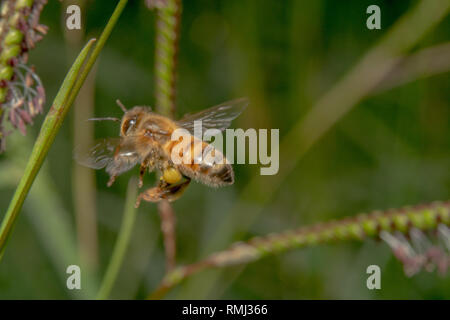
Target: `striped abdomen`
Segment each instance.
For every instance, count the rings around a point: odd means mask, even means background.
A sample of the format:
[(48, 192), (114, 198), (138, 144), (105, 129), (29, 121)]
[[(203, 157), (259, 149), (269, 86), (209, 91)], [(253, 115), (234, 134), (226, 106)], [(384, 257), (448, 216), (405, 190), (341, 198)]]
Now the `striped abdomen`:
[(183, 136), (184, 139), (177, 141), (171, 141), (167, 142), (165, 150), (169, 153), (169, 157), (180, 172), (184, 175), (207, 185), (217, 187), (233, 184), (234, 180), (234, 173), (232, 167), (222, 153), (211, 145), (191, 135), (189, 136)]

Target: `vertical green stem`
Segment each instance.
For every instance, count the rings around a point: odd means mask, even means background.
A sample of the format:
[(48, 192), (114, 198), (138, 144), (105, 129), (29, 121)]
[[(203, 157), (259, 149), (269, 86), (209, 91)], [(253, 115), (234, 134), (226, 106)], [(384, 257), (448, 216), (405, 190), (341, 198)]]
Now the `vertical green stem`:
[(122, 12), (128, 1), (129, 0), (120, 0), (115, 9), (100, 37), (88, 60), (84, 69), (83, 69), (77, 82), (75, 85), (71, 95), (69, 98), (68, 103), (71, 105), (74, 101), (80, 89), (93, 66), (96, 61), (98, 56), (103, 48), (113, 29)]
[[(175, 107), (176, 60), (178, 33), (179, 21), (181, 9), (181, 0), (168, 0), (162, 6), (158, 6), (157, 13), (156, 38), (155, 73), (156, 81), (156, 108), (158, 112), (167, 116), (173, 116)], [(129, 202), (136, 198), (136, 194), (131, 194), (129, 188), (126, 213), (125, 211), (122, 225), (114, 251), (98, 294), (96, 299), (107, 299), (116, 279), (125, 254), (125, 251), (130, 239), (135, 217), (135, 212)], [(174, 225), (174, 220), (173, 218), (163, 222)], [(161, 214), (161, 207), (157, 206), (161, 216), (168, 216)], [(174, 262), (174, 257), (169, 260)], [(174, 238), (173, 233), (169, 237)]]
[(167, 116), (173, 116), (175, 107), (176, 66), (177, 55), (178, 47), (179, 29), (181, 9), (181, 0), (167, 0), (164, 6), (159, 7), (157, 10), (156, 35), (155, 75), (156, 79), (156, 108), (158, 112)]
[[(166, 0), (164, 5), (158, 6), (157, 12), (156, 33), (155, 75), (156, 91), (156, 108), (159, 113), (170, 117), (174, 117), (175, 107), (176, 67), (182, 3), (181, 0)], [(175, 265), (176, 259), (175, 224), (176, 224), (175, 217), (172, 207), (168, 202), (161, 202), (157, 205), (161, 221), (161, 229), (163, 233), (166, 257), (166, 270), (169, 271), (173, 269)]]
[(123, 218), (117, 241), (114, 248), (113, 253), (96, 299), (108, 299), (109, 295), (117, 277), (129, 243), (135, 221), (137, 210), (134, 206), (137, 195), (137, 183), (136, 179), (131, 179), (128, 186), (125, 208)]
[[(76, 225), (77, 240), (79, 248), (80, 258), (85, 267), (93, 272), (97, 271), (98, 265), (98, 244), (97, 225), (96, 202), (96, 191), (95, 171), (91, 169), (77, 164), (73, 161), (71, 179), (72, 177), (72, 196), (74, 207), (74, 213)], [(95, 97), (95, 88), (96, 70), (94, 69), (86, 79), (85, 83), (81, 89), (77, 98), (74, 102), (73, 123), (73, 145), (82, 150), (88, 150), (88, 147), (93, 145), (94, 135), (94, 123), (86, 120), (94, 117)], [(85, 28), (76, 32), (71, 31), (64, 27), (65, 32), (64, 36), (66, 47), (69, 50), (68, 55), (69, 62), (73, 60), (73, 52), (84, 42), (85, 36)], [(82, 16), (85, 16), (87, 4), (87, 0), (81, 0), (77, 2), (79, 4)], [(64, 0), (61, 13), (64, 14), (67, 7), (72, 1)], [(84, 130), (79, 130), (80, 126)]]

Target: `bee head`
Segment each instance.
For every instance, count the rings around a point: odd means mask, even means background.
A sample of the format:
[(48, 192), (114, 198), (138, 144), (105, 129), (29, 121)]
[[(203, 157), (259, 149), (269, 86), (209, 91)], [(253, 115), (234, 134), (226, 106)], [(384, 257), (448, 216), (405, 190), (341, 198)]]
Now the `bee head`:
[(129, 136), (136, 135), (137, 133), (137, 129), (141, 120), (143, 116), (149, 112), (148, 108), (137, 106), (125, 112), (125, 114), (122, 119), (120, 132), (121, 136)]
[(137, 130), (141, 121), (143, 117), (144, 116), (149, 113), (148, 109), (144, 107), (134, 107), (126, 112), (123, 116), (122, 121), (120, 125), (120, 135), (123, 136), (132, 136), (137, 134)]

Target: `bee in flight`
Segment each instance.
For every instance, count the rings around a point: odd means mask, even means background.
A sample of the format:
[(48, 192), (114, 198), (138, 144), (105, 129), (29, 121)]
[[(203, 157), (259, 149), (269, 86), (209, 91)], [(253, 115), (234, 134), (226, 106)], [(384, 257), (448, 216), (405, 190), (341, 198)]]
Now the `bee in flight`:
[[(146, 171), (158, 170), (160, 174), (158, 185), (139, 194), (134, 207), (139, 207), (141, 200), (156, 202), (163, 200), (173, 201), (179, 198), (189, 184), (192, 179), (209, 186), (216, 187), (234, 184), (234, 174), (232, 166), (219, 150), (213, 148), (211, 144), (203, 141), (194, 135), (194, 127), (201, 122), (201, 129), (217, 129), (222, 131), (230, 126), (231, 122), (244, 110), (248, 103), (246, 97), (221, 104), (194, 114), (189, 114), (177, 121), (153, 112), (150, 107), (136, 106), (129, 110), (117, 99), (117, 103), (124, 112), (122, 119), (109, 117), (105, 118), (95, 118), (89, 120), (113, 120), (121, 122), (119, 137), (102, 139), (86, 152), (76, 154), (77, 161), (82, 165), (95, 169), (105, 169), (110, 176), (108, 187), (113, 184), (117, 176), (131, 169), (136, 165), (140, 163), (139, 187), (143, 187), (143, 178)], [(188, 134), (179, 139), (173, 140), (172, 135), (176, 129), (185, 129)], [(182, 161), (172, 161), (174, 152)], [(223, 159), (223, 161), (211, 161), (210, 154), (216, 159)]]

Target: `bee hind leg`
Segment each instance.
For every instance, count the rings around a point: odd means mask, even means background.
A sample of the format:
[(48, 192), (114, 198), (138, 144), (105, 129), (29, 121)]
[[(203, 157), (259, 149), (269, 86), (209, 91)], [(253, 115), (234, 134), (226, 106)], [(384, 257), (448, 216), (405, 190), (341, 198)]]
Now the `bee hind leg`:
[(152, 202), (156, 203), (164, 199), (170, 202), (177, 200), (184, 192), (186, 188), (189, 184), (191, 180), (187, 177), (186, 180), (180, 183), (174, 184), (169, 184), (163, 180), (161, 180), (158, 186), (148, 189), (138, 195), (135, 205), (135, 209), (139, 207), (141, 201), (144, 200), (148, 202)]

